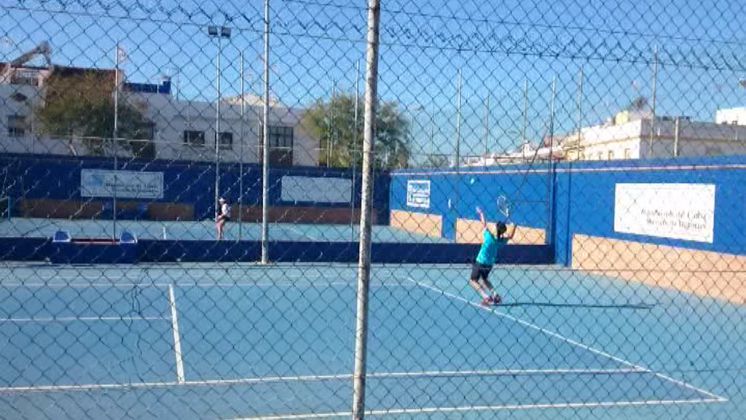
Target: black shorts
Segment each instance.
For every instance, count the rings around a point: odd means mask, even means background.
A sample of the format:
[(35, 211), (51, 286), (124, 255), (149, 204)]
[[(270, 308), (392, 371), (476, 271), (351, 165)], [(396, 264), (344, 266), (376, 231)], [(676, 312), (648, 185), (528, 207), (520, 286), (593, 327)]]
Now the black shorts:
[(480, 264), (475, 262), (472, 266), (472, 270), (470, 278), (472, 280), (477, 280), (482, 279), (487, 280), (490, 272), (493, 266)]

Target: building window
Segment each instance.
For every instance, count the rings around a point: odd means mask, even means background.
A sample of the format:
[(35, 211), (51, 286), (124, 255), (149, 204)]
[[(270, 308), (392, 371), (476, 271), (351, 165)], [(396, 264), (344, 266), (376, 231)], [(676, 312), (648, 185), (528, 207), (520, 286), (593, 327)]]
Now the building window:
[(220, 150), (221, 149), (225, 149), (229, 150), (233, 148), (233, 133), (231, 132), (220, 132), (219, 139)]
[(580, 152), (579, 155), (579, 159), (581, 160), (585, 160), (585, 154), (584, 152)]
[(11, 84), (16, 85), (21, 85), (38, 86), (38, 77), (39, 73), (37, 70), (17, 69), (13, 73), (11, 77)]
[(600, 160), (598, 161), (603, 160), (603, 154), (602, 152), (598, 152), (597, 157), (597, 159)]
[(271, 148), (282, 148), (292, 150), (293, 146), (293, 127), (279, 126), (269, 126), (269, 143)]
[[(294, 134), (293, 127), (283, 126), (269, 126), (269, 130), (268, 137), (270, 149), (269, 154), (270, 165), (289, 166), (293, 165), (293, 158)], [(259, 140), (261, 146), (263, 139), (263, 132), (260, 128)]]
[(26, 134), (26, 117), (21, 115), (8, 115), (7, 121), (8, 133), (8, 137), (24, 137)]
[(613, 160), (614, 158), (614, 152), (610, 150), (609, 152), (608, 150), (608, 160)]
[(203, 131), (193, 131), (187, 130), (183, 132), (183, 140), (184, 144), (192, 146), (204, 146), (205, 142), (205, 137)]
[(625, 148), (624, 153), (624, 158), (627, 159), (631, 159), (631, 150), (629, 148)]

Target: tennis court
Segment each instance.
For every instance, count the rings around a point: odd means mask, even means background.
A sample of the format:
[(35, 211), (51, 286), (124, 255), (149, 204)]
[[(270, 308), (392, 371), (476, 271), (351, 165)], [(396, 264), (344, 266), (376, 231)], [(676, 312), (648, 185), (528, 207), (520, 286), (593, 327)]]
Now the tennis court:
[[(207, 264), (66, 267), (6, 265), (0, 274), (0, 331), (5, 342), (0, 355), (8, 363), (0, 375), (0, 410), (4, 417), (271, 418), (345, 417), (350, 416), (355, 312), (355, 267), (347, 265), (225, 265)], [(366, 408), (371, 416), (388, 414), (398, 417), (564, 417), (647, 418), (674, 417), (681, 407), (690, 416), (743, 412), (746, 401), (729, 399), (729, 391), (746, 386), (738, 366), (743, 349), (745, 308), (640, 285), (634, 285), (553, 267), (517, 266), (500, 268), (493, 276), (507, 300), (501, 308), (481, 308), (465, 281), (469, 267), (381, 265), (372, 270)]]

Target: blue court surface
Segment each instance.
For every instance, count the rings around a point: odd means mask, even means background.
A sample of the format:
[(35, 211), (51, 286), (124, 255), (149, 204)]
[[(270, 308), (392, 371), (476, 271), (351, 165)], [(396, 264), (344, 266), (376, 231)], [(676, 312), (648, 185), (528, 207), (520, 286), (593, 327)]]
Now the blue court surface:
[[(0, 271), (0, 416), (7, 418), (304, 418), (349, 417), (351, 408), (356, 289), (355, 267), (347, 265), (300, 265), (202, 264), (62, 267), (5, 264)], [(374, 265), (371, 283), (366, 407), (369, 417), (444, 418), (718, 418), (746, 412), (746, 376), (743, 371), (746, 342), (746, 308), (675, 292), (583, 274), (560, 267), (500, 267), (492, 275), (506, 301), (502, 307), (482, 308), (466, 283), (468, 266), (410, 266)]]
[[(121, 235), (124, 230), (134, 234), (140, 239), (201, 240), (211, 240), (216, 238), (215, 222), (211, 221), (154, 221), (122, 220), (115, 223), (110, 220), (78, 220), (56, 219), (14, 218), (10, 221), (6, 220), (0, 222), (0, 237), (20, 237), (51, 238), (57, 230), (64, 230), (70, 233), (72, 237), (103, 238)], [(359, 226), (339, 224), (333, 225), (309, 224), (269, 223), (269, 236), (271, 240), (339, 242), (356, 242), (359, 237)], [(448, 243), (447, 239), (417, 234), (401, 230), (388, 226), (373, 226), (372, 235), (373, 242), (418, 243)], [(261, 240), (261, 224), (230, 222), (226, 225), (224, 236), (225, 240)]]

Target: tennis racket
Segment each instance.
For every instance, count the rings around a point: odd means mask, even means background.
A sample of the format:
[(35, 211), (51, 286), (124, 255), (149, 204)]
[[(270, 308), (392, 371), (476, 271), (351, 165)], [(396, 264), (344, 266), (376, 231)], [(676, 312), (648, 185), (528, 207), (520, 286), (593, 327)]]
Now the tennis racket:
[(496, 202), (498, 211), (505, 216), (506, 220), (510, 218), (511, 205), (506, 196), (502, 195), (500, 195), (499, 197), (498, 195)]

